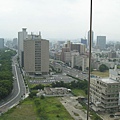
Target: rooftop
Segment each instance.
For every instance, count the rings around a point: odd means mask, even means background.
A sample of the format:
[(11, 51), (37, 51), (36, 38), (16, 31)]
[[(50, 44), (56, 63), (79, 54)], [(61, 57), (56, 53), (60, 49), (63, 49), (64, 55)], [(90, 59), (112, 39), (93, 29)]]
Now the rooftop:
[(102, 82), (109, 83), (120, 83), (110, 78), (102, 78), (100, 79)]

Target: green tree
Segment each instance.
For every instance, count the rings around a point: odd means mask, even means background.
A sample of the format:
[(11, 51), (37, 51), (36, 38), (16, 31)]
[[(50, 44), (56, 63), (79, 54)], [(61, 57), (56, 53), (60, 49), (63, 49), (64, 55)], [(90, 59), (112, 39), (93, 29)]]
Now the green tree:
[(30, 98), (32, 98), (36, 96), (37, 91), (31, 91), (29, 95)]
[(99, 67), (99, 71), (102, 72), (103, 72), (109, 69), (105, 64), (101, 64)]

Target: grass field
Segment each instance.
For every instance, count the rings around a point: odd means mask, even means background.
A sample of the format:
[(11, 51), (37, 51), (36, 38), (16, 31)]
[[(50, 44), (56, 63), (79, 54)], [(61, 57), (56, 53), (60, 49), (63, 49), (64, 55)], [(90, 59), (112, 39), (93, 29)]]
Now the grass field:
[(72, 89), (72, 93), (76, 96), (82, 96), (86, 97), (86, 95), (84, 91), (79, 89)]
[(34, 109), (35, 105), (34, 106), (33, 101), (31, 101), (28, 99), (24, 101), (24, 102), (17, 106), (13, 108), (6, 113), (1, 116), (0, 115), (0, 120), (36, 120), (37, 118), (36, 113)]
[[(51, 97), (49, 98), (41, 99), (40, 101), (40, 105), (37, 109), (37, 111), (40, 107), (41, 109), (39, 110), (43, 110), (39, 112), (39, 116), (40, 120), (73, 120), (73, 119), (63, 106), (60, 102), (58, 98)], [(39, 98), (36, 98), (36, 100), (39, 100)]]
[(98, 71), (92, 71), (91, 74), (96, 75), (102, 77), (109, 77), (109, 71), (102, 72)]
[(73, 119), (66, 110), (60, 102), (58, 98), (54, 98), (52, 97), (50, 98), (46, 98), (42, 99), (38, 98), (34, 98), (32, 99), (28, 98), (19, 105), (13, 108), (6, 113), (1, 116), (0, 115), (0, 120), (73, 120)]

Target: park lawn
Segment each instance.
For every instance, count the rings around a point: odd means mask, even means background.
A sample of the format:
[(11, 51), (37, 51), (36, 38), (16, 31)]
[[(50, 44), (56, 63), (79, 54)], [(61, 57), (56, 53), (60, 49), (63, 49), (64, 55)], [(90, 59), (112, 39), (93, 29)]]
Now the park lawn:
[(100, 77), (109, 77), (109, 71), (108, 70), (104, 72), (96, 71), (92, 71), (91, 74), (96, 75)]
[(11, 109), (7, 112), (1, 116), (0, 115), (0, 120), (36, 120), (37, 118), (37, 117), (36, 113), (34, 109), (35, 105), (34, 105), (33, 101), (29, 100), (31, 99), (27, 99), (22, 102), (22, 103)]
[(87, 96), (83, 90), (79, 89), (72, 89), (72, 93), (76, 96), (82, 96), (86, 97)]
[(47, 120), (73, 120), (73, 119), (70, 115), (66, 110), (62, 104), (61, 104), (59, 99), (56, 97), (45, 97), (44, 99), (36, 98), (37, 99), (41, 100), (40, 101), (40, 106), (39, 106), (41, 109), (42, 110), (39, 114), (39, 116), (40, 120), (44, 119)]

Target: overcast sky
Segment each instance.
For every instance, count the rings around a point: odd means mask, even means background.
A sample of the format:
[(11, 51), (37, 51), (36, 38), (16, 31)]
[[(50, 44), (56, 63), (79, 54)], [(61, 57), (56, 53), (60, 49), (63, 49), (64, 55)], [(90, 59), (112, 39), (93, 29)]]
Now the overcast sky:
[[(0, 37), (7, 38), (12, 38), (17, 37), (18, 31), (21, 31), (23, 27), (27, 28), (28, 33), (33, 32), (38, 34), (39, 31), (43, 32), (42, 33), (42, 37), (46, 39), (49, 38), (73, 39), (87, 37), (87, 33), (89, 29), (89, 26), (90, 0), (0, 0)], [(93, 0), (93, 27), (94, 35), (95, 33), (94, 39), (96, 39), (96, 36), (103, 35), (107, 36), (107, 40), (120, 40), (120, 0)]]

